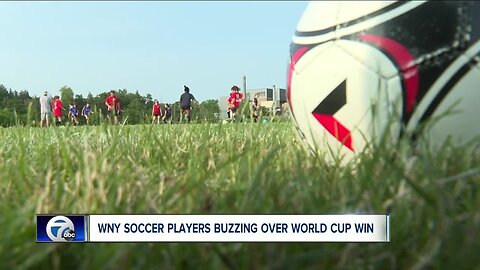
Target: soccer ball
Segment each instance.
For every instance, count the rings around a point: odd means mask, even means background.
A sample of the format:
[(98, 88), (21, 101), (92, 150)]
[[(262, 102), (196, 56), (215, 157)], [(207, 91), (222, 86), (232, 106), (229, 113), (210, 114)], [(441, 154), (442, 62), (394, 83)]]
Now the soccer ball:
[(384, 136), (397, 140), (404, 135), (413, 140), (417, 135), (426, 135), (422, 131), (425, 123), (433, 123), (428, 129), (428, 141), (438, 145), (450, 137), (454, 143), (463, 143), (478, 137), (480, 133), (478, 118), (480, 113), (480, 75), (480, 2), (421, 2), (415, 1), (381, 2), (377, 1), (359, 2), (349, 2), (313, 1), (308, 5), (297, 27), (291, 46), (287, 83), (289, 104), (300, 136), (315, 150), (325, 152), (330, 158), (350, 160), (363, 151), (371, 143), (379, 143)]

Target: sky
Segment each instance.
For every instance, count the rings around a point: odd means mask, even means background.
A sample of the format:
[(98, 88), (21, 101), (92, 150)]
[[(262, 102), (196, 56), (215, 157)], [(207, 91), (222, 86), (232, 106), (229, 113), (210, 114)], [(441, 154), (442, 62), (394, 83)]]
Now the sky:
[(70, 86), (76, 94), (86, 96), (89, 92), (95, 95), (114, 89), (127, 89), (129, 93), (137, 91), (142, 95), (150, 94), (162, 102), (175, 102), (183, 91), (183, 85), (187, 85), (198, 100), (216, 99), (228, 95), (233, 84), (243, 87), (243, 76), (247, 76), (247, 89), (277, 86), (285, 89), (290, 43), (297, 25), (308, 2), (304, 1), (265, 1), (261, 2), (249, 1), (202, 2), (198, 1), (147, 1), (143, 2), (111, 1), (29, 2), (2, 2), (0, 4), (0, 84), (17, 91), (26, 90), (32, 95), (39, 96), (46, 90), (52, 95), (58, 94), (62, 86)]

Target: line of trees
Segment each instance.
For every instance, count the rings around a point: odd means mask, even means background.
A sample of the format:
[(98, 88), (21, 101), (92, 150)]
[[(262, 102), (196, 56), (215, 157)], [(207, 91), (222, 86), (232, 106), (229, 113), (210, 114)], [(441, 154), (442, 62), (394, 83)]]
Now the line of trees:
[[(17, 91), (7, 88), (0, 84), (0, 126), (4, 127), (18, 125), (38, 125), (40, 118), (40, 111), (39, 98), (35, 96), (30, 96), (27, 90)], [(154, 98), (149, 94), (142, 96), (138, 92), (130, 93), (125, 89), (116, 90), (116, 96), (120, 97), (122, 108), (122, 122), (124, 121), (128, 124), (144, 124), (151, 123), (152, 119), (151, 115)], [(62, 102), (67, 110), (69, 102), (74, 102), (80, 111), (85, 104), (89, 103), (92, 109), (93, 113), (90, 124), (100, 124), (104, 122), (107, 112), (104, 102), (109, 92), (109, 91), (93, 96), (90, 92), (86, 97), (75, 93), (70, 87), (64, 85), (59, 91)], [(210, 99), (197, 104), (195, 102), (192, 107), (193, 116), (191, 122), (218, 122), (219, 109), (218, 100)], [(172, 122), (178, 122), (180, 109), (178, 101), (170, 105), (172, 109)], [(85, 119), (79, 116), (80, 124), (85, 124)], [(163, 110), (165, 104), (161, 102)]]

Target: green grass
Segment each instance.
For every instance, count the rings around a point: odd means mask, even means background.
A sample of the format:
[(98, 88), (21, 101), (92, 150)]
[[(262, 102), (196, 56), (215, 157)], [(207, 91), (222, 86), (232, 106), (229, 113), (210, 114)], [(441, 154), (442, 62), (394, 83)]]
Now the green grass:
[[(423, 147), (415, 151), (415, 160), (402, 153), (413, 152), (408, 146), (388, 147), (388, 142), (373, 150), (373, 154), (363, 156), (359, 164), (343, 167), (325, 163), (320, 155), (312, 155), (297, 138), (291, 122), (259, 124), (200, 124), (184, 125), (72, 127), (43, 129), (23, 127), (0, 129), (0, 243), (0, 268), (85, 269), (161, 269), (184, 268), (221, 269), (472, 269), (480, 267), (480, 258), (477, 254), (480, 249), (480, 175), (474, 169), (480, 167), (479, 141), (474, 146), (454, 147), (447, 144), (440, 152), (433, 152)], [(391, 213), (391, 243), (221, 243), (39, 244), (35, 243), (35, 213), (64, 213), (121, 214), (136, 213), (187, 214), (246, 213), (311, 214), (384, 213)], [(456, 179), (441, 180), (465, 172), (470, 172)]]

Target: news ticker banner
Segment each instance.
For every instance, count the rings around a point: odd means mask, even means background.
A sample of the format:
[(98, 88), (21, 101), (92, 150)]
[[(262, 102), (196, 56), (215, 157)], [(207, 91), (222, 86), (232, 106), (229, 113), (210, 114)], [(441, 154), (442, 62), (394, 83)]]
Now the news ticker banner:
[(37, 215), (37, 242), (390, 242), (389, 233), (389, 215)]

